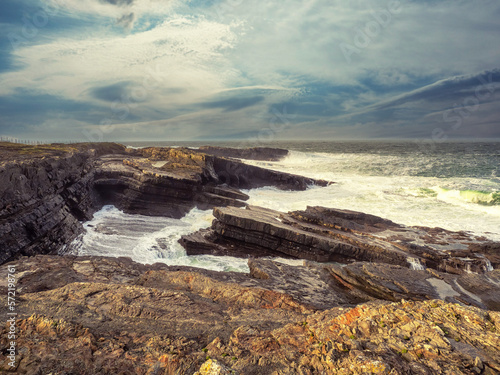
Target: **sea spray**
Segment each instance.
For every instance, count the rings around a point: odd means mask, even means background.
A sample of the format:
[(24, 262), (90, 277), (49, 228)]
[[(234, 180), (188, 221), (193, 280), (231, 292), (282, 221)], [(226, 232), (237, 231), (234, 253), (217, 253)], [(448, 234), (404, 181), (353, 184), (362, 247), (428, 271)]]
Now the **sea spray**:
[[(289, 143), (273, 143), (268, 146), (290, 149), (289, 156), (277, 162), (248, 161), (248, 163), (272, 169), (337, 182), (327, 187), (312, 187), (305, 191), (285, 191), (268, 187), (246, 191), (250, 196), (248, 203), (283, 211), (302, 210), (309, 206), (323, 206), (364, 212), (383, 217), (402, 224), (444, 228), (450, 230), (467, 232), (500, 241), (500, 181), (498, 173), (500, 143), (440, 143), (433, 149), (423, 149), (418, 142), (293, 142)], [(181, 220), (148, 217), (137, 215), (127, 215), (113, 207), (108, 206), (96, 214), (93, 221), (86, 223), (86, 233), (74, 242), (68, 249), (82, 255), (129, 256), (139, 262), (146, 263), (163, 262), (167, 264), (191, 265), (218, 270), (231, 270), (248, 272), (247, 260), (227, 257), (199, 256), (187, 257), (185, 251), (177, 242), (180, 236), (211, 225), (212, 217), (211, 211), (193, 210)], [(182, 144), (182, 146), (202, 146), (206, 142), (195, 144)], [(486, 259), (485, 270), (493, 269)], [(236, 145), (224, 143), (213, 145), (226, 146)], [(142, 144), (136, 146), (145, 147), (152, 144)], [(296, 264), (297, 260), (284, 260)]]

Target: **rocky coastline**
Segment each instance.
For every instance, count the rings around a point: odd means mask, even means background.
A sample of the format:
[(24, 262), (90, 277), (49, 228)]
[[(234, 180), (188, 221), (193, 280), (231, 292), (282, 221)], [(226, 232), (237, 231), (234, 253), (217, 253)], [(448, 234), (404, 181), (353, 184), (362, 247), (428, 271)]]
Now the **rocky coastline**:
[[(127, 213), (181, 218), (194, 207), (204, 209), (222, 206), (244, 207), (248, 196), (239, 190), (265, 186), (275, 186), (281, 189), (304, 190), (310, 185), (315, 184), (325, 186), (327, 182), (247, 165), (236, 159), (215, 156), (184, 148), (151, 148), (135, 150), (116, 144), (80, 144), (70, 145), (22, 146), (5, 143), (0, 145), (0, 195), (0, 264), (21, 255), (57, 254), (82, 231), (81, 221), (89, 220), (94, 212), (106, 204), (113, 204)], [(267, 155), (274, 157), (276, 151), (270, 150)]]
[[(500, 372), (500, 244), (462, 232), (452, 232), (439, 228), (408, 227), (365, 213), (320, 207), (285, 213), (246, 204), (248, 196), (239, 190), (271, 185), (279, 189), (302, 190), (313, 184), (324, 186), (330, 183), (248, 165), (241, 159), (278, 160), (288, 154), (286, 150), (260, 148), (247, 150), (204, 147), (194, 150), (183, 148), (147, 148), (134, 151), (115, 143), (29, 146), (0, 144), (0, 264), (1, 293), (7, 297), (9, 269), (15, 268), (16, 290), (16, 353), (14, 366), (10, 366), (8, 333), (12, 326), (3, 315), (0, 330), (0, 373), (37, 374), (445, 374), (495, 374)], [(66, 247), (83, 229), (82, 223), (105, 204), (113, 204), (128, 213), (179, 218), (195, 207), (214, 210), (212, 226), (179, 239), (188, 254), (236, 255), (248, 259), (249, 273), (220, 272), (163, 264), (143, 265), (126, 258), (60, 256)], [(276, 256), (304, 260), (301, 266), (271, 259)]]

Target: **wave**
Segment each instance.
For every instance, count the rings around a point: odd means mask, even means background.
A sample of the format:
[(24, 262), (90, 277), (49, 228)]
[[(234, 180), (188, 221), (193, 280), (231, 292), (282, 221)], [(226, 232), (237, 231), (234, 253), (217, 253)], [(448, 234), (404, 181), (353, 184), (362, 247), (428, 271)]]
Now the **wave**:
[(438, 187), (430, 190), (435, 192), (437, 199), (452, 199), (464, 201), (468, 203), (478, 204), (486, 206), (495, 206), (500, 205), (500, 192), (491, 192), (476, 190), (459, 190), (447, 189)]
[(94, 218), (84, 224), (85, 232), (73, 241), (64, 253), (82, 256), (93, 256), (128, 257), (137, 262), (145, 264), (151, 264), (159, 262), (171, 265), (191, 266), (219, 271), (249, 272), (247, 260), (230, 257), (217, 257), (209, 255), (187, 256), (186, 252), (178, 242), (181, 235), (194, 232), (201, 228), (209, 227), (213, 218), (211, 210), (204, 211), (194, 208), (183, 219), (174, 219), (163, 217), (154, 217), (126, 214), (113, 206), (109, 205), (94, 214)]
[(369, 176), (382, 176), (386, 177), (403, 176), (423, 177), (444, 179), (451, 178), (466, 178), (497, 179), (499, 172), (497, 159), (487, 155), (463, 155), (459, 158), (453, 154), (436, 155), (428, 154), (412, 154), (408, 153), (399, 155), (375, 154), (369, 152), (343, 153), (334, 150), (330, 153), (324, 152), (306, 152), (290, 150), (287, 157), (277, 162), (271, 162), (245, 161), (245, 162), (267, 168), (294, 171), (299, 174), (305, 174), (309, 177), (323, 173), (340, 174), (353, 174)]

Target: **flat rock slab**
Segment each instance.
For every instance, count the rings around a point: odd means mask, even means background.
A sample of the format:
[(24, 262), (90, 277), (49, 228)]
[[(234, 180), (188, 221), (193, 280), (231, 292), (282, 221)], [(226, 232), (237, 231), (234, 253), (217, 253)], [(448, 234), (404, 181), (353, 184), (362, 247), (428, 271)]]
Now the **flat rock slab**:
[(421, 300), (440, 299), (454, 303), (461, 303), (487, 309), (500, 310), (500, 269), (484, 274), (470, 274), (458, 275), (435, 271), (431, 269), (423, 270), (411, 270), (400, 266), (362, 262), (357, 262), (347, 266), (329, 265), (325, 267), (335, 279), (349, 288), (372, 297), (392, 301), (397, 301), (401, 299)]
[(431, 268), (453, 274), (476, 273), (488, 272), (500, 265), (495, 243), (463, 232), (452, 232), (439, 228), (407, 227), (379, 217), (358, 212), (320, 207), (309, 207), (305, 210), (286, 213), (248, 205), (245, 210), (232, 207), (216, 207), (213, 212), (215, 219), (210, 229), (205, 229), (181, 238), (180, 243), (185, 247), (188, 254), (203, 254), (244, 256), (282, 256), (322, 262), (339, 262), (347, 264), (357, 261), (365, 261), (403, 266), (418, 269)]

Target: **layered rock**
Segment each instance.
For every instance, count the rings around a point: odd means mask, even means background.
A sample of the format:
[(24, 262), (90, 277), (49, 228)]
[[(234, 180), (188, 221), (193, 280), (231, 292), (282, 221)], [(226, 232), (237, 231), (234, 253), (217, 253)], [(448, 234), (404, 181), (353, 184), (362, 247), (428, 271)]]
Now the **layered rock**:
[(247, 205), (243, 202), (249, 198), (237, 189), (248, 189), (265, 186), (275, 186), (281, 189), (302, 190), (313, 184), (324, 186), (327, 182), (244, 164), (238, 161), (217, 157), (182, 148), (145, 148), (132, 153), (128, 159), (114, 156), (101, 158), (96, 169), (95, 186), (107, 202), (111, 202), (126, 212), (180, 218), (193, 208), (209, 209), (215, 206), (228, 206), (241, 207)]
[(0, 166), (0, 249), (0, 263), (19, 255), (31, 255), (56, 251), (71, 241), (82, 229), (80, 220), (89, 220), (96, 209), (97, 197), (93, 190), (93, 182), (94, 172), (92, 164), (100, 155), (122, 152), (126, 149), (118, 144), (97, 144), (56, 145), (32, 146), (5, 144), (0, 145), (0, 152), (2, 159)]
[(126, 158), (110, 156), (101, 158), (97, 164), (94, 185), (96, 190), (102, 198), (103, 203), (113, 204), (128, 213), (163, 216), (175, 218), (181, 218), (193, 208), (208, 209), (218, 205), (232, 205), (238, 207), (245, 206), (244, 201), (248, 199), (247, 195), (229, 186), (216, 185), (215, 178), (210, 178), (210, 170), (194, 165), (176, 163), (170, 170), (165, 167), (160, 167), (164, 161), (157, 164), (153, 161), (146, 158)]
[(287, 214), (272, 210), (250, 206), (245, 210), (230, 207), (222, 208), (215, 208), (213, 213), (215, 218), (211, 227), (181, 238), (180, 242), (186, 249), (188, 254), (204, 254), (246, 256), (284, 256), (323, 262), (334, 262), (349, 263), (355, 261), (378, 262), (409, 267), (422, 268), (428, 267), (452, 273), (485, 272), (500, 265), (500, 256), (494, 251), (477, 252), (483, 248), (490, 249), (494, 245), (485, 239), (475, 237), (463, 232), (453, 232), (438, 228), (408, 227), (375, 216), (357, 212), (319, 207), (309, 207), (304, 211), (291, 212)]
[[(438, 271), (405, 270), (407, 279), (401, 280), (402, 267), (394, 266), (387, 271), (384, 265), (355, 264), (344, 267), (342, 272), (332, 266), (308, 262), (303, 266), (291, 266), (266, 260), (250, 260), (251, 274), (225, 273), (161, 264), (145, 266), (124, 258), (36, 256), (15, 261), (18, 295), (16, 329), (18, 350), (14, 370), (19, 374), (55, 373), (102, 374), (180, 374), (207, 373), (211, 369), (242, 374), (308, 374), (337, 373), (354, 374), (377, 373), (467, 374), (474, 373), (493, 374), (500, 371), (500, 316), (498, 312), (457, 304), (457, 296), (468, 296)], [(0, 331), (0, 369), (12, 371), (6, 354), (10, 343), (6, 335), (11, 326), (8, 321)], [(422, 299), (438, 297), (443, 286), (436, 287), (430, 280), (440, 278), (456, 291), (455, 296), (445, 295), (444, 300), (402, 301), (398, 297)], [(401, 285), (385, 283), (391, 273), (397, 276)], [(6, 280), (7, 266), (0, 267), (0, 280)], [(386, 301), (391, 292), (380, 293), (384, 289), (394, 292), (397, 286), (400, 290)], [(497, 274), (491, 277), (492, 285), (499, 280)], [(410, 293), (403, 293), (405, 288), (414, 288)], [(482, 295), (475, 297), (486, 305)], [(418, 280), (413, 287), (410, 279)], [(7, 292), (4, 284), (0, 292)]]
[[(304, 190), (310, 185), (325, 186), (330, 182), (322, 180), (318, 180), (284, 172), (280, 172), (246, 164), (239, 161), (228, 158), (213, 156), (208, 154), (202, 153), (198, 150), (194, 150), (183, 148), (157, 148), (156, 147), (140, 149), (138, 152), (143, 156), (159, 162), (163, 161), (166, 163), (160, 168), (166, 171), (176, 172), (189, 166), (195, 174), (198, 173), (203, 181), (210, 182), (223, 183), (235, 188), (244, 189), (258, 188), (264, 186), (274, 186), (280, 189), (287, 190)], [(263, 151), (265, 148), (252, 150), (253, 154), (256, 155), (258, 150), (264, 154), (263, 158), (268, 158), (267, 154)]]

